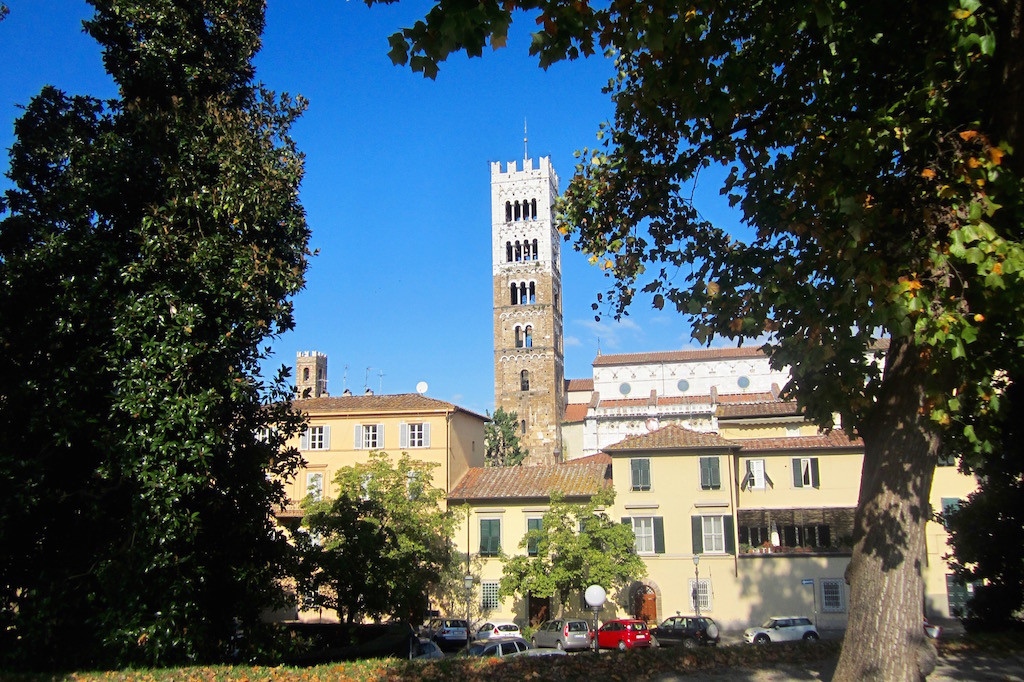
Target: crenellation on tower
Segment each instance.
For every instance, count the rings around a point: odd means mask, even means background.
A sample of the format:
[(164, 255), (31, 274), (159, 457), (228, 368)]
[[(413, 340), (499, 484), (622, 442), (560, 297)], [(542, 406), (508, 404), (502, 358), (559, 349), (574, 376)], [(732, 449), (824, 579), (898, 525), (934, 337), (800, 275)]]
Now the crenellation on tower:
[(508, 162), (503, 173), (501, 162), (491, 163), (492, 215), (492, 246), (495, 368), (495, 406), (517, 414), (521, 425), (521, 440), (530, 453), (527, 465), (559, 462), (562, 458), (561, 418), (565, 405), (561, 299), (560, 236), (554, 226), (554, 206), (558, 193), (558, 178), (548, 157), (541, 157), (535, 168), (533, 159), (524, 159), (521, 171), (516, 161)]

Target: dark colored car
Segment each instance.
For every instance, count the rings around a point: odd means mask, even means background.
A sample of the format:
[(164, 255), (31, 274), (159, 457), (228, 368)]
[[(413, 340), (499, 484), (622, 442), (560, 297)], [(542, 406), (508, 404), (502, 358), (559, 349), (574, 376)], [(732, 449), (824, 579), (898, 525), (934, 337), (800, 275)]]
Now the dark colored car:
[(553, 619), (545, 622), (537, 629), (532, 638), (532, 643), (535, 647), (548, 648), (554, 648), (563, 650), (586, 649), (591, 646), (590, 626), (586, 620), (578, 619)]
[(658, 626), (651, 630), (652, 635), (660, 646), (673, 645), (681, 645), (688, 649), (700, 646), (717, 645), (720, 637), (719, 628), (711, 618), (691, 616), (675, 616), (667, 619)]
[(615, 648), (622, 650), (640, 647), (650, 647), (652, 643), (651, 635), (644, 621), (633, 619), (619, 619), (606, 622), (599, 629), (597, 633), (598, 644), (599, 648)]
[(469, 656), (486, 657), (506, 657), (519, 654), (530, 650), (530, 645), (522, 637), (511, 637), (475, 641), (469, 648), (467, 653)]

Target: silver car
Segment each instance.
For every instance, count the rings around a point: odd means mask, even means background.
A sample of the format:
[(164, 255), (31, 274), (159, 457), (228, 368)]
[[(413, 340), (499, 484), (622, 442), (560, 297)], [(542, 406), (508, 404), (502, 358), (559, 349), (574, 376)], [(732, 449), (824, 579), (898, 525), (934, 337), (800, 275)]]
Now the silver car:
[(815, 641), (819, 639), (819, 635), (810, 619), (805, 617), (771, 617), (759, 627), (747, 628), (744, 632), (744, 638), (747, 643), (760, 644), (766, 644), (770, 642), (795, 641)]
[(535, 647), (544, 648), (552, 648), (564, 650), (588, 649), (591, 645), (590, 626), (586, 620), (578, 619), (553, 619), (545, 622), (536, 630), (532, 637), (532, 642)]

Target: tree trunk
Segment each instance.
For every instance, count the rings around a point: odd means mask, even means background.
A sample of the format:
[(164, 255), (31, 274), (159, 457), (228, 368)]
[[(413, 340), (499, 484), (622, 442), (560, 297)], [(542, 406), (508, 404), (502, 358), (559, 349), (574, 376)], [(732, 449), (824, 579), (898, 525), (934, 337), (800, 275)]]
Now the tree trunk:
[(894, 340), (887, 356), (882, 398), (860, 432), (865, 448), (860, 492), (855, 522), (853, 555), (846, 574), (850, 589), (849, 622), (834, 680), (840, 682), (922, 680), (934, 668), (936, 652), (923, 634), (923, 608), (924, 586), (922, 571), (926, 555), (925, 525), (930, 516), (929, 495), (941, 440), (929, 419), (923, 383), (928, 373), (916, 347), (906, 340)]

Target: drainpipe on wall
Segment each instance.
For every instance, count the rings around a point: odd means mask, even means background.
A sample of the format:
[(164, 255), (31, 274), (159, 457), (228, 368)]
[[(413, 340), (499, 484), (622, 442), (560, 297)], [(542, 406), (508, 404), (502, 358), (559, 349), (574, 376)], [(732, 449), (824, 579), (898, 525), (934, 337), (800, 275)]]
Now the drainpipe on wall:
[(738, 470), (738, 466), (739, 448), (735, 448), (732, 456), (728, 458), (730, 469), (729, 475), (730, 485), (730, 499), (731, 513), (734, 519), (733, 529), (735, 554), (734, 552), (734, 577), (738, 577), (738, 557), (740, 552), (740, 548), (738, 540), (738, 532), (739, 524), (737, 504), (738, 494), (737, 489), (738, 483), (737, 478), (734, 472)]

